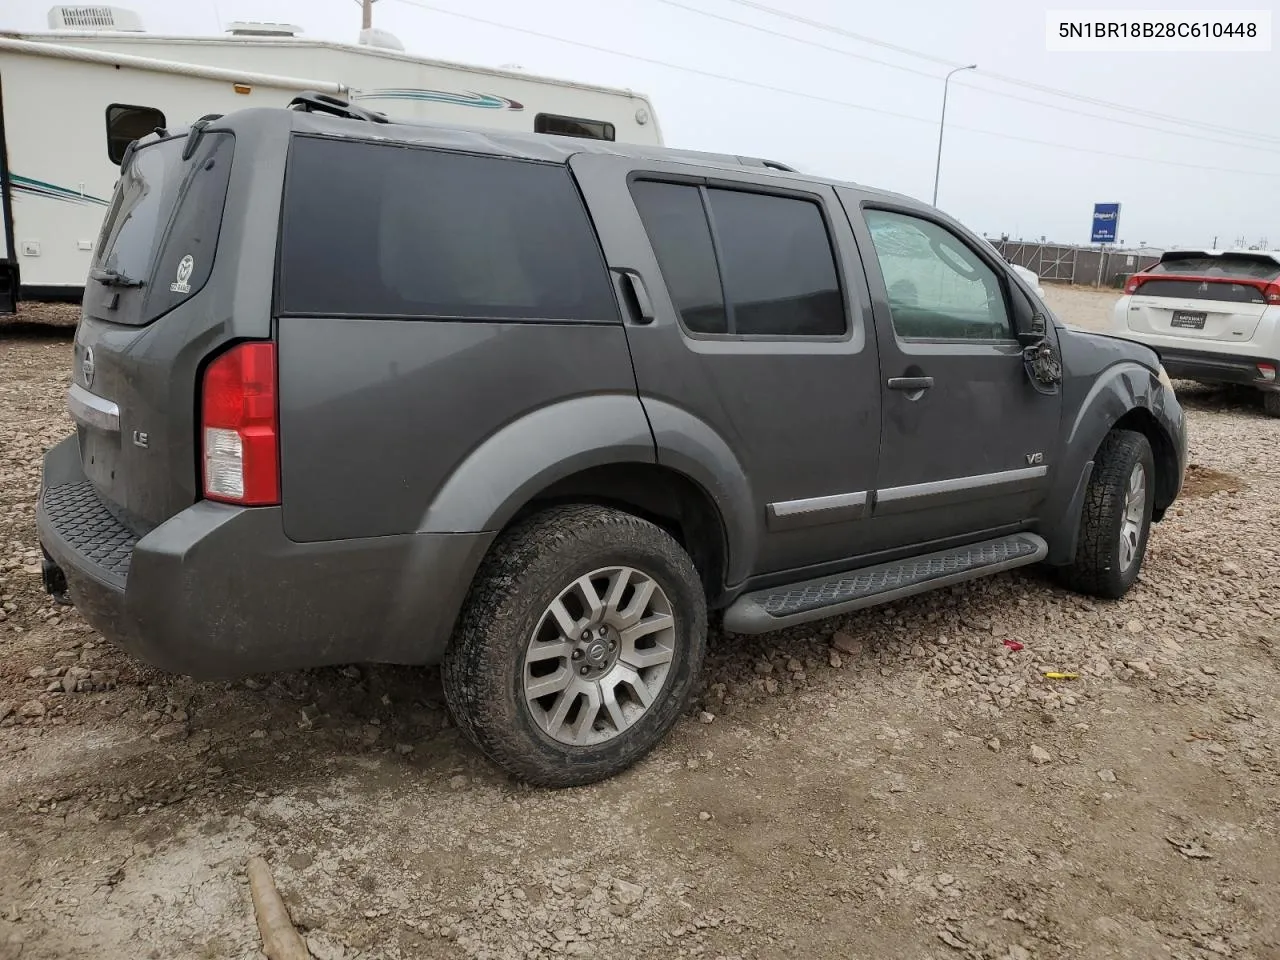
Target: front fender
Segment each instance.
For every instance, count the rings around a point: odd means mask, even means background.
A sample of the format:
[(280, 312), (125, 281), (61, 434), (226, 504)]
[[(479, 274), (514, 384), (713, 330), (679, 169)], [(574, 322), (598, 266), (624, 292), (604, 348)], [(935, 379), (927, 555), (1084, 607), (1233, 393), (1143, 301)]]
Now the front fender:
[(1091, 378), (1082, 377), (1089, 385), (1081, 397), (1064, 405), (1064, 428), (1057, 462), (1061, 465), (1052, 484), (1044, 513), (1046, 521), (1043, 533), (1050, 546), (1047, 563), (1069, 563), (1074, 556), (1083, 501), (1096, 453), (1106, 436), (1120, 420), (1138, 410), (1146, 411), (1177, 454), (1176, 476), (1170, 498), (1177, 493), (1185, 466), (1185, 418), (1173, 392), (1160, 383), (1159, 376), (1141, 362), (1120, 359)]
[(418, 526), (418, 533), (491, 532), (501, 530), (524, 504), (552, 484), (584, 469), (618, 463), (656, 463), (654, 443), (644, 409), (634, 393), (579, 397), (546, 406), (507, 424), (476, 447), (446, 479)]

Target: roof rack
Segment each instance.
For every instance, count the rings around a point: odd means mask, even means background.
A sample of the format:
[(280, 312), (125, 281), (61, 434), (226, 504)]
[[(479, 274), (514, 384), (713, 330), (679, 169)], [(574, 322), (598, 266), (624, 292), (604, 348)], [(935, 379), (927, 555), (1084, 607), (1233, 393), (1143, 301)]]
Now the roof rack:
[(760, 162), (767, 168), (774, 169), (786, 172), (797, 172), (794, 168), (776, 161), (764, 159)]
[(349, 119), (354, 119), (377, 123), (389, 123), (387, 116), (380, 112), (370, 111), (334, 96), (314, 91), (305, 91), (292, 98), (287, 108), (307, 112), (321, 112)]

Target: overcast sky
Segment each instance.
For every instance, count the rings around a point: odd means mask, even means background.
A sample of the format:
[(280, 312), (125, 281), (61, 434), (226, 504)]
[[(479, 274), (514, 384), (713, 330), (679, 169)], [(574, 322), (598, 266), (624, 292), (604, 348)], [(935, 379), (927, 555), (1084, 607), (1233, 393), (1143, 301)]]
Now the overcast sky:
[[(1128, 244), (1231, 246), (1238, 237), (1280, 248), (1280, 53), (1053, 54), (1045, 50), (1045, 10), (1067, 5), (1033, 0), (905, 0), (849, 3), (838, 0), (763, 0), (770, 6), (956, 63), (978, 63), (978, 72), (958, 74), (951, 85), (938, 205), (982, 233), (1087, 243), (1093, 202), (1122, 202), (1119, 237)], [(727, 0), (430, 0), (431, 5), (508, 25), (873, 109), (818, 102), (589, 50), (412, 6), (408, 0), (377, 0), (374, 24), (395, 33), (411, 54), (490, 66), (518, 64), (528, 71), (641, 91), (651, 96), (668, 145), (772, 157), (806, 171), (931, 198), (943, 75), (948, 67), (786, 20)], [(151, 32), (214, 34), (232, 19), (273, 20), (299, 24), (309, 37), (354, 42), (361, 22), (357, 0), (117, 0), (117, 5), (138, 11)], [(995, 81), (985, 71), (1161, 114), (1272, 138), (1269, 143), (1184, 127)], [(7, 0), (0, 11), (0, 29), (45, 30), (48, 2)], [(912, 69), (914, 73), (860, 60), (680, 9), (673, 2)], [(1081, 8), (1161, 7), (1159, 2), (1092, 0)], [(1045, 104), (1112, 117), (1111, 122), (1050, 108)], [(1254, 0), (1232, 5), (1273, 8), (1276, 0)], [(1183, 135), (1135, 127), (1134, 122)]]

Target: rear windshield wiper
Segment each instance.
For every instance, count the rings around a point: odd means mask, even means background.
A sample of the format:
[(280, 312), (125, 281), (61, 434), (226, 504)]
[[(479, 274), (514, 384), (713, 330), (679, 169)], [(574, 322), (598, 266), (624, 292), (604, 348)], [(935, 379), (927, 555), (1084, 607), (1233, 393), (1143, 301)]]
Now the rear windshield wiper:
[(129, 287), (142, 287), (145, 282), (124, 275), (113, 269), (93, 268), (90, 272), (90, 278), (108, 286)]

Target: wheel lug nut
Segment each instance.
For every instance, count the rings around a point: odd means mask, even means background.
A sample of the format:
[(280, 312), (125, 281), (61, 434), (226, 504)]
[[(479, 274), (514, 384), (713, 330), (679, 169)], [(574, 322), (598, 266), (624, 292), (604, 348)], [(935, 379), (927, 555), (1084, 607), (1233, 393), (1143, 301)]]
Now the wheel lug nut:
[(580, 660), (583, 656), (583, 652), (579, 649), (575, 649), (572, 653), (572, 659), (576, 660)]
[(587, 665), (583, 665), (580, 669), (580, 674), (586, 676), (589, 672), (589, 668)]
[(589, 641), (591, 638), (591, 634), (590, 630), (584, 630), (582, 636), (582, 641)]

